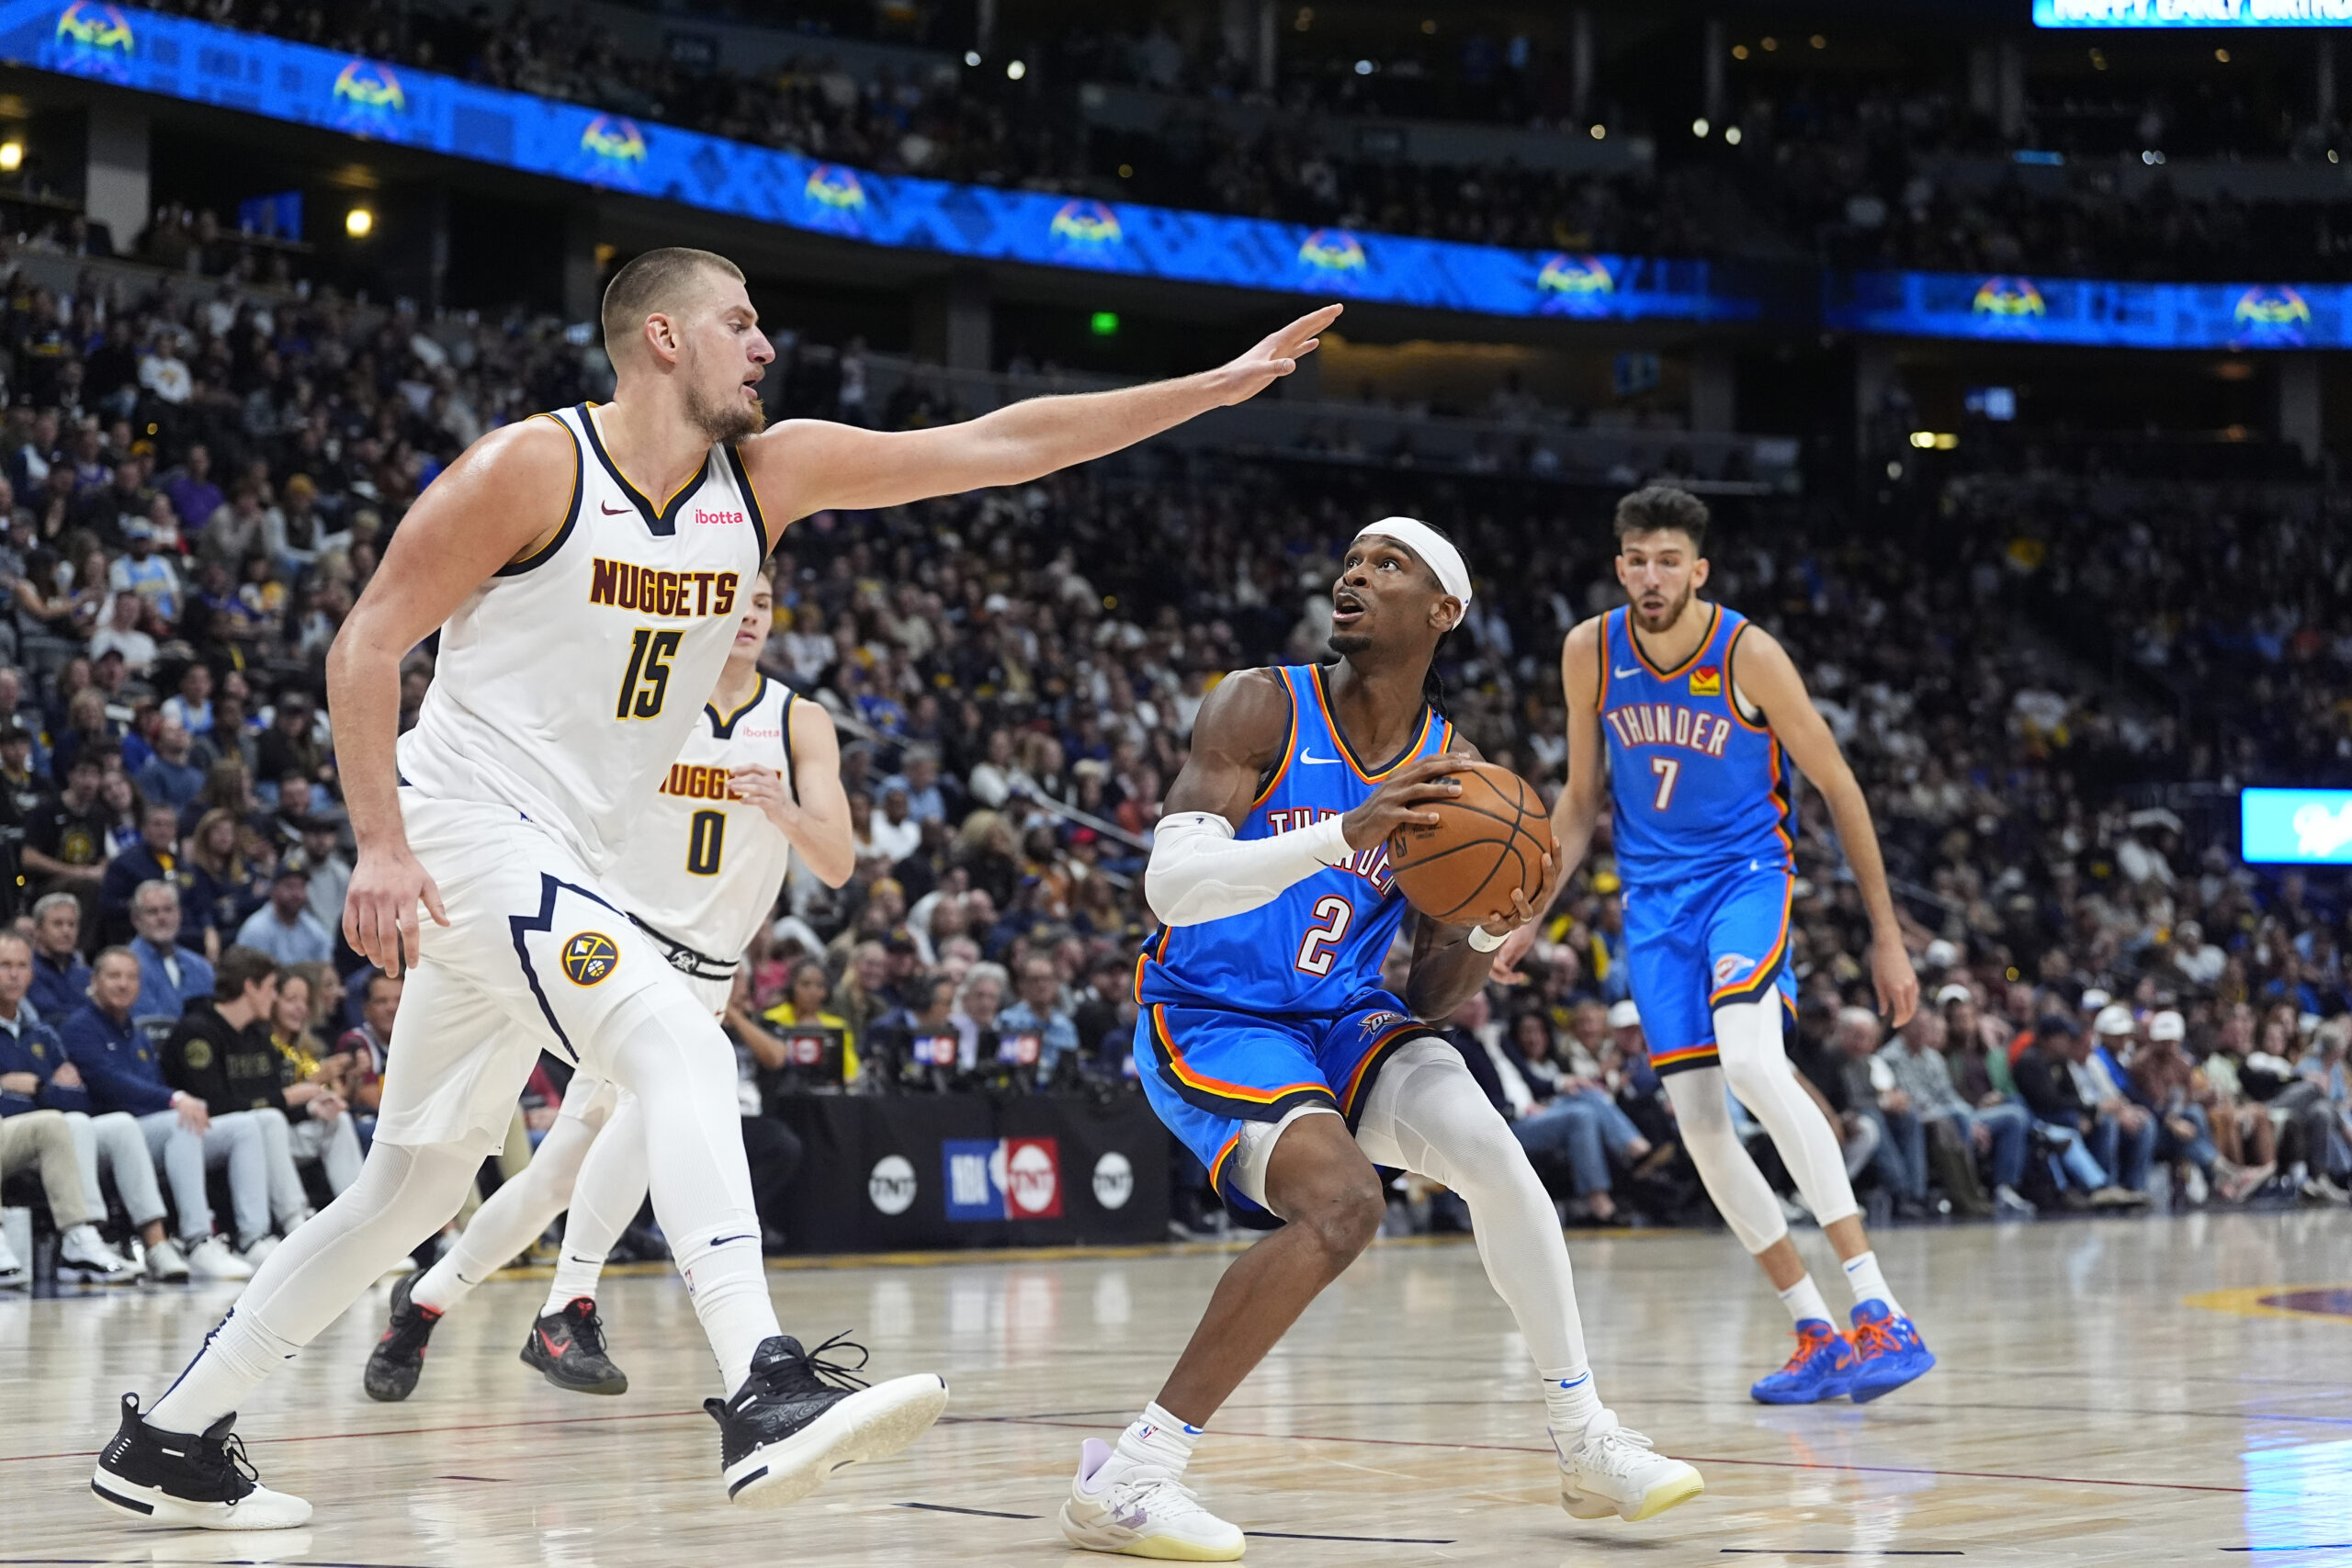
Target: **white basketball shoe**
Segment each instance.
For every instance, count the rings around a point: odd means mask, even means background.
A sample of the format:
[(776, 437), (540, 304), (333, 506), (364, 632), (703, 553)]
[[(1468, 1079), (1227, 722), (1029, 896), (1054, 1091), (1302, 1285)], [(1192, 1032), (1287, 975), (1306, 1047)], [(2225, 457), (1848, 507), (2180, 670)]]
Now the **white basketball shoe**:
[(1613, 1412), (1603, 1409), (1589, 1422), (1581, 1435), (1570, 1442), (1555, 1430), (1551, 1435), (1560, 1461), (1562, 1505), (1574, 1517), (1591, 1520), (1614, 1515), (1626, 1522), (1646, 1519), (1702, 1494), (1704, 1481), (1690, 1464), (1657, 1453), (1649, 1438), (1623, 1427)]
[(1080, 1465), (1059, 1513), (1060, 1530), (1071, 1544), (1089, 1551), (1171, 1561), (1216, 1562), (1238, 1560), (1246, 1543), (1241, 1529), (1212, 1514), (1166, 1469), (1124, 1464), (1106, 1470), (1114, 1451), (1110, 1445), (1089, 1438), (1082, 1446)]

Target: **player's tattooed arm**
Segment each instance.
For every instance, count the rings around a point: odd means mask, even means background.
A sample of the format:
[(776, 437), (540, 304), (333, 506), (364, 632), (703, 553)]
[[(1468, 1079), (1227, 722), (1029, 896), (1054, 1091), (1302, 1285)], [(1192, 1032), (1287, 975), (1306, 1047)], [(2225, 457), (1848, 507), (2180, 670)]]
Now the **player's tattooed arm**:
[(1784, 649), (1769, 634), (1751, 624), (1738, 632), (1730, 651), (1735, 694), (1755, 703), (1789, 756), (1822, 795), (1830, 811), (1841, 849), (1855, 876), (1872, 925), (1871, 968), (1880, 1008), (1894, 1027), (1903, 1026), (1916, 1010), (1919, 988), (1891, 896), (1883, 857), (1867, 801), (1824, 717), (1812, 703), (1802, 678)]
[(1335, 303), (1300, 317), (1216, 369), (1113, 391), (1030, 399), (961, 423), (918, 431), (877, 432), (821, 421), (790, 420), (741, 445), (750, 479), (768, 512), (786, 521), (831, 508), (870, 509), (982, 488), (1021, 483), (1127, 447), (1213, 409), (1244, 401), (1294, 369), (1343, 309)]
[[(1548, 911), (1568, 876), (1583, 863), (1607, 798), (1602, 735), (1599, 714), (1602, 617), (1592, 616), (1571, 629), (1563, 642), (1561, 673), (1566, 709), (1567, 753), (1566, 783), (1553, 807), (1553, 828), (1556, 844), (1551, 876), (1535, 904), (1539, 914)], [(1537, 940), (1538, 928), (1531, 922), (1513, 931), (1492, 958), (1491, 977), (1509, 985), (1523, 979), (1517, 966)]]

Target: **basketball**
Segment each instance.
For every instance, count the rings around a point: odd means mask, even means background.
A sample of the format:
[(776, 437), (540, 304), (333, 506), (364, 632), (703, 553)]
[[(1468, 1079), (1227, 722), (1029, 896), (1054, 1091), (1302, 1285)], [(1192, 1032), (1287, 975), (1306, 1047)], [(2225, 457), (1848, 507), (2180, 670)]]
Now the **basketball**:
[(1513, 913), (1512, 892), (1523, 891), (1532, 902), (1540, 893), (1545, 874), (1544, 858), (1555, 843), (1548, 813), (1536, 791), (1510, 771), (1489, 762), (1467, 761), (1452, 775), (1463, 792), (1453, 799), (1424, 803), (1442, 818), (1436, 825), (1401, 829), (1390, 840), (1390, 862), (1396, 883), (1419, 912), (1446, 924), (1481, 924)]

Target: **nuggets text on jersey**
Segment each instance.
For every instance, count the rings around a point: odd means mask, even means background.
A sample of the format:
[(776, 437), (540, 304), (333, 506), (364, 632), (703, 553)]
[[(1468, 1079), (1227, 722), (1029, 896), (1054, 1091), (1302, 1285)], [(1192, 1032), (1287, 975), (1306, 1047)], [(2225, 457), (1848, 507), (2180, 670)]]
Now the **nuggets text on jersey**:
[(598, 556), (593, 560), (589, 604), (672, 618), (700, 618), (733, 615), (741, 577), (734, 571), (676, 571), (647, 568)]
[(657, 794), (697, 800), (741, 800), (730, 785), (730, 770), (724, 766), (696, 765), (681, 762), (673, 765), (662, 783)]

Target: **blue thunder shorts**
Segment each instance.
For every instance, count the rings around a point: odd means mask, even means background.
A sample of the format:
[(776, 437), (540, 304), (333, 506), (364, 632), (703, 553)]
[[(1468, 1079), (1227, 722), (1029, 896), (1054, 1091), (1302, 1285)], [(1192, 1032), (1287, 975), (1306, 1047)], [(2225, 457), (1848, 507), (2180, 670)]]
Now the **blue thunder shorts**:
[(1792, 1008), (1795, 992), (1786, 962), (1793, 873), (1783, 864), (1751, 862), (1747, 865), (1677, 883), (1627, 886), (1623, 900), (1626, 959), (1631, 987), (1656, 1072), (1662, 1076), (1718, 1065), (1713, 1011), (1723, 1005), (1764, 999), (1777, 989)]
[(1257, 1209), (1230, 1181), (1228, 1166), (1246, 1122), (1275, 1122), (1301, 1105), (1323, 1105), (1338, 1111), (1352, 1132), (1383, 1062), (1408, 1039), (1431, 1031), (1411, 1018), (1398, 999), (1378, 991), (1366, 994), (1351, 1010), (1337, 1015), (1261, 1015), (1172, 1003), (1147, 1005), (1136, 1022), (1136, 1055), (1145, 1093), (1159, 1119), (1206, 1167), (1214, 1185), (1228, 1205)]

